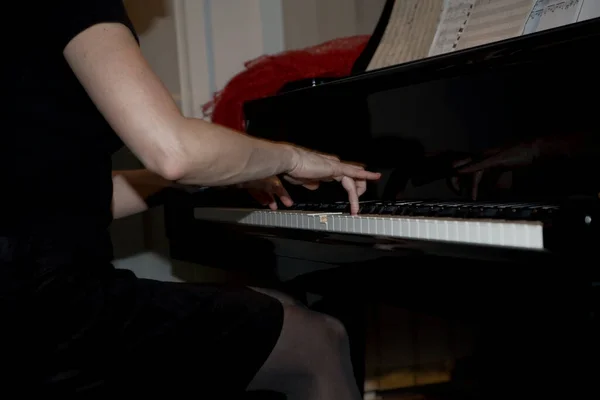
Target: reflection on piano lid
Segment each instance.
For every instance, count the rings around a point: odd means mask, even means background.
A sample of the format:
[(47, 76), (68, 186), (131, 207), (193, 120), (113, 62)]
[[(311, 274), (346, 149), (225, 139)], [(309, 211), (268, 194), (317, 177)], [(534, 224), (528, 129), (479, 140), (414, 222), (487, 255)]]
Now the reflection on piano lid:
[[(544, 239), (545, 233), (560, 216), (560, 206), (531, 203), (487, 203), (408, 201), (396, 202), (362, 202), (360, 215), (353, 216), (348, 213), (349, 207), (348, 202), (340, 202), (332, 204), (297, 204), (291, 208), (275, 211), (258, 209), (202, 207), (196, 208), (194, 213), (196, 220), (238, 224), (244, 226), (293, 229), (332, 233), (377, 236), (392, 238), (437, 241), (476, 245), (494, 246), (532, 250), (545, 250), (547, 247)], [(591, 226), (593, 217), (591, 213), (581, 218), (581, 225)]]
[[(336, 155), (342, 159), (364, 164), (370, 170), (382, 173), (382, 180), (370, 185), (362, 199), (383, 201), (432, 199), (440, 201), (459, 201), (478, 200), (520, 203), (526, 202), (559, 203), (572, 196), (595, 196), (600, 190), (600, 143), (595, 103), (582, 95), (596, 93), (600, 88), (597, 70), (600, 64), (590, 51), (600, 38), (600, 19), (585, 22), (382, 70), (369, 72), (323, 84), (245, 103), (244, 108), (248, 134), (275, 141), (291, 142), (301, 146)], [(345, 192), (327, 187), (311, 194), (286, 184), (295, 202), (332, 203), (345, 200)], [(465, 166), (481, 166), (479, 171), (464, 172)]]

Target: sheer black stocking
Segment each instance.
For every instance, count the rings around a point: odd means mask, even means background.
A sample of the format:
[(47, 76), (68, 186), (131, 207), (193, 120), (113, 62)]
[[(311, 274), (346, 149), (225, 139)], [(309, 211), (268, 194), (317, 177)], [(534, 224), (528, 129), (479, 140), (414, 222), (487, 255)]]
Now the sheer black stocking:
[(267, 390), (280, 392), (286, 395), (288, 400), (361, 400), (360, 393), (354, 378), (350, 357), (349, 341), (343, 324), (331, 317), (308, 310), (287, 296), (263, 289), (254, 289), (258, 291), (276, 298), (282, 302), (285, 311), (283, 327), (280, 337), (274, 349), (249, 386), (248, 390)]

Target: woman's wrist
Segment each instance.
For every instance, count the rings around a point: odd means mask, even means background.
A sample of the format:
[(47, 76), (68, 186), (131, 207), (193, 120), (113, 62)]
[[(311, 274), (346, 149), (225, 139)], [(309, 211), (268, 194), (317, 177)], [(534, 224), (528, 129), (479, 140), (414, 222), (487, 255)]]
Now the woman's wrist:
[(283, 174), (288, 174), (296, 169), (300, 163), (301, 156), (300, 151), (301, 151), (298, 147), (288, 143), (282, 143), (281, 145), (283, 150), (282, 152), (283, 160), (282, 158), (283, 166)]

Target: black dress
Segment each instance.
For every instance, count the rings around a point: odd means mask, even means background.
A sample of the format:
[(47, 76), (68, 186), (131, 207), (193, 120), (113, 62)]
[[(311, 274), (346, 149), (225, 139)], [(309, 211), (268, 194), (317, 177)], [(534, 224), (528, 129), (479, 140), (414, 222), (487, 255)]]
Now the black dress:
[(111, 156), (122, 144), (85, 93), (63, 57), (63, 48), (77, 34), (96, 23), (117, 21), (133, 29), (120, 0), (59, 0), (39, 2), (9, 2), (4, 15), (15, 19), (13, 27), (3, 23), (2, 94), (4, 98), (0, 157), (0, 354), (4, 371), (0, 375), (0, 390), (17, 389), (20, 394), (31, 391), (50, 393), (188, 393), (195, 397), (211, 393), (222, 395), (243, 391), (270, 354), (279, 336), (283, 320), (283, 309), (278, 301), (245, 288), (220, 288), (206, 285), (167, 283), (136, 278), (131, 272), (114, 269), (108, 227), (111, 221), (112, 180), (111, 175)]

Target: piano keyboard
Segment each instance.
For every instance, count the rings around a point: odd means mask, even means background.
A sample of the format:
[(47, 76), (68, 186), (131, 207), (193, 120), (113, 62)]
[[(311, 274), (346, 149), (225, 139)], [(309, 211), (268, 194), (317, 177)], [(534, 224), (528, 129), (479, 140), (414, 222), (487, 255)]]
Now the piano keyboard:
[(551, 218), (558, 208), (550, 206), (527, 204), (503, 204), (404, 202), (384, 203), (362, 203), (360, 215), (354, 216), (349, 215), (347, 203), (310, 205), (300, 204), (292, 208), (275, 211), (260, 209), (245, 209), (201, 207), (195, 209), (195, 218), (199, 220), (265, 227), (295, 229), (407, 239), (440, 241), (457, 243), (543, 250), (544, 246), (543, 230), (545, 221)]

